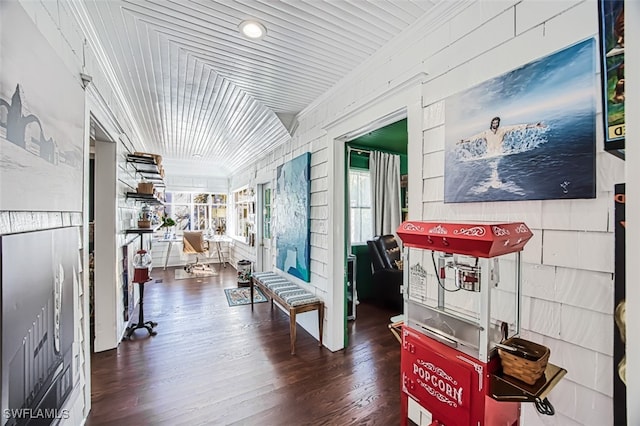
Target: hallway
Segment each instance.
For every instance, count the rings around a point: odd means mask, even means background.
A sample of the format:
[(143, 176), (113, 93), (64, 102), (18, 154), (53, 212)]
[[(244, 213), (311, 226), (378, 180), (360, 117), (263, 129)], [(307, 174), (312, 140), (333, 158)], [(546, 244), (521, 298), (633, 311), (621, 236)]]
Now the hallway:
[(317, 346), (317, 341), (299, 326), (295, 357), (289, 354), (288, 316), (276, 308), (271, 313), (269, 303), (256, 304), (253, 315), (249, 305), (229, 307), (223, 289), (236, 286), (236, 270), (230, 267), (223, 269), (216, 265), (220, 275), (201, 279), (174, 280), (174, 269), (152, 271), (152, 276), (159, 281), (145, 287), (145, 320), (158, 321), (157, 336), (149, 338), (143, 330), (137, 330), (137, 339), (120, 343), (118, 349), (92, 355), (92, 408), (86, 426), (114, 424), (123, 425), (287, 425), (298, 424), (329, 425), (389, 425), (399, 423), (400, 378), (399, 374), (400, 346), (387, 327), (389, 319), (395, 313), (364, 303), (359, 304), (357, 321), (349, 323), (350, 347), (344, 351), (333, 353)]

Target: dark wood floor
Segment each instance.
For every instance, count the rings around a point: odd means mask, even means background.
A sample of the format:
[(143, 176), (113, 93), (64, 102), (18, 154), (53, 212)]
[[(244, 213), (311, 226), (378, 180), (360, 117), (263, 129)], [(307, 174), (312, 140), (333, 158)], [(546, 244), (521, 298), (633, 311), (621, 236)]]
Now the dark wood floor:
[(400, 420), (400, 345), (386, 326), (394, 313), (363, 302), (358, 307), (356, 321), (349, 321), (350, 346), (345, 350), (333, 353), (317, 346), (317, 341), (299, 326), (295, 356), (290, 355), (288, 316), (275, 307), (272, 312), (269, 303), (256, 304), (253, 314), (249, 305), (228, 307), (223, 288), (236, 287), (236, 271), (231, 267), (221, 268), (218, 276), (196, 280), (174, 280), (174, 270), (154, 270), (152, 275), (163, 282), (146, 285), (145, 293), (145, 319), (158, 321), (157, 336), (149, 338), (143, 330), (138, 330), (136, 340), (122, 342), (117, 349), (92, 355), (92, 410), (86, 424), (92, 426), (109, 424), (122, 425), (380, 425), (397, 425)]

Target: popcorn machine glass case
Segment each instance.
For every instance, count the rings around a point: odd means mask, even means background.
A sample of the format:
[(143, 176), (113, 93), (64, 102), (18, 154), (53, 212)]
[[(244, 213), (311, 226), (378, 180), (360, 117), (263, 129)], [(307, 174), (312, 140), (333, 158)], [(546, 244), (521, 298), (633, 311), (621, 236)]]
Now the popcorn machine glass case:
[(516, 335), (520, 332), (521, 287), (520, 282), (520, 251), (533, 235), (525, 223), (488, 224), (470, 224), (415, 222), (404, 222), (397, 231), (405, 246), (405, 264), (410, 268), (405, 276), (405, 285), (407, 304), (405, 324), (446, 345), (473, 357), (484, 363), (488, 362), (493, 348), (503, 340)]

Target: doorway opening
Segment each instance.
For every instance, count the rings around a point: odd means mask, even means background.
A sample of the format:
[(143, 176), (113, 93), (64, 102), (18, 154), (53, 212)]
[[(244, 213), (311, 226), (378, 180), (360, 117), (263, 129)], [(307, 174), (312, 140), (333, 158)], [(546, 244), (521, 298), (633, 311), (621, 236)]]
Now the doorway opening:
[[(346, 278), (345, 289), (345, 322), (357, 319), (357, 304), (362, 303), (371, 303), (388, 308), (392, 311), (402, 312), (402, 295), (399, 290), (402, 283), (402, 271), (398, 271), (393, 279), (396, 283), (389, 283), (389, 276), (383, 280), (374, 278), (372, 251), (372, 241), (386, 232), (376, 231), (376, 214), (373, 209), (387, 203), (386, 210), (394, 209), (399, 195), (397, 218), (400, 222), (405, 219), (408, 209), (407, 183), (408, 179), (408, 161), (407, 154), (408, 142), (407, 117), (398, 121), (365, 133), (348, 140), (345, 145), (345, 192), (346, 196), (345, 217)], [(371, 158), (380, 156), (380, 153), (395, 155), (399, 166), (395, 172), (399, 174), (399, 193), (390, 198), (384, 197), (380, 198), (375, 182), (381, 179), (371, 172), (376, 169)], [(379, 288), (385, 283), (397, 288), (397, 295), (389, 288)]]
[(256, 216), (257, 220), (258, 243), (256, 269), (258, 271), (268, 271), (273, 269), (272, 266), (273, 262), (271, 246), (272, 236), (271, 232), (272, 196), (271, 183), (258, 184), (258, 195), (257, 199), (258, 203)]
[(90, 171), (88, 193), (89, 209), (89, 328), (90, 348), (91, 352), (114, 348), (117, 344), (116, 332), (107, 325), (116, 323), (115, 319), (116, 311), (108, 301), (113, 298), (113, 283), (117, 282), (115, 268), (115, 259), (116, 235), (113, 230), (116, 229), (116, 187), (117, 181), (116, 168), (116, 144), (113, 140), (97, 121), (92, 117), (90, 121)]

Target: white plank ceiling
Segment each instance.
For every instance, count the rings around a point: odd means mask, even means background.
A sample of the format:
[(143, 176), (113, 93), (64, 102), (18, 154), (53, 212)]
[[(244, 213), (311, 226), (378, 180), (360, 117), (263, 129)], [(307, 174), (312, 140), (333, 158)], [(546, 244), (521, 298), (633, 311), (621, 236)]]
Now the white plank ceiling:
[[(122, 92), (145, 149), (163, 155), (165, 160), (203, 165), (224, 175), (236, 172), (290, 138), (287, 128), (293, 117), (422, 15), (429, 12), (438, 1), (420, 0), (290, 0), (286, 1), (262, 0), (166, 0), (156, 1), (134, 0), (92, 0), (83, 2), (88, 21), (84, 24), (93, 30)], [(245, 19), (256, 19), (268, 29), (263, 40), (253, 41), (242, 37), (237, 27)]]

